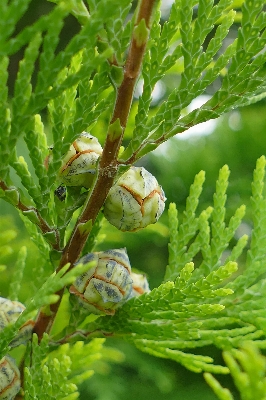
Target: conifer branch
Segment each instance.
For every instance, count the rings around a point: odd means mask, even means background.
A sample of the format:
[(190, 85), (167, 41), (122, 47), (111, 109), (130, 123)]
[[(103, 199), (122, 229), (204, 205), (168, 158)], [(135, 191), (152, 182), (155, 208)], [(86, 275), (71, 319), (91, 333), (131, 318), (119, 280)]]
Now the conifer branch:
[(0, 187), (4, 192), (8, 192), (15, 191), (16, 200), (16, 204), (14, 204), (16, 208), (26, 215), (30, 213), (35, 216), (34, 217), (35, 222), (38, 227), (39, 227), (43, 234), (51, 233), (55, 233), (55, 237), (56, 239), (54, 243), (50, 243), (55, 250), (60, 250), (59, 237), (58, 232), (51, 228), (47, 223), (42, 217), (39, 212), (36, 208), (32, 206), (28, 207), (21, 201), (19, 193), (14, 187), (9, 187), (2, 181), (0, 181)]
[[(28, 342), (20, 365), (20, 393), (17, 379), (13, 388), (15, 399), (40, 398), (78, 398), (77, 385), (88, 379), (94, 371), (93, 362), (104, 356), (103, 361), (113, 359), (101, 345), (109, 336), (127, 341), (143, 352), (158, 357), (174, 360), (189, 370), (199, 373), (205, 371), (206, 380), (221, 400), (230, 400), (234, 397), (209, 374), (231, 374), (241, 395), (250, 392), (250, 400), (263, 397), (266, 388), (265, 361), (255, 348), (265, 348), (265, 305), (266, 285), (264, 264), (266, 241), (265, 156), (258, 160), (252, 185), (251, 210), (248, 226), (241, 222), (245, 213), (244, 204), (234, 210), (226, 206), (229, 169), (225, 165), (220, 171), (212, 204), (198, 208), (204, 180), (204, 171), (197, 174), (190, 190), (183, 213), (172, 203), (169, 209), (169, 229), (161, 222), (155, 228), (158, 234), (169, 235), (169, 264), (162, 284), (150, 290), (145, 275), (134, 273), (135, 261), (132, 257), (132, 271), (119, 264), (111, 279), (95, 265), (92, 279), (87, 270), (94, 265), (82, 264), (79, 256), (95, 251), (95, 259), (103, 242), (104, 248), (114, 236), (119, 245), (127, 246), (127, 237), (102, 223), (110, 193), (118, 179), (131, 165), (173, 136), (201, 122), (215, 118), (230, 110), (259, 100), (265, 91), (265, 0), (243, 1), (241, 13), (232, 0), (198, 0), (174, 1), (168, 18), (162, 21), (157, 0), (113, 0), (86, 0), (73, 0), (66, 5), (60, 0), (51, 0), (56, 4), (52, 11), (18, 32), (16, 26), (30, 4), (30, 0), (20, 0), (22, 5), (18, 8), (15, 1), (1, 0), (0, 7), (3, 23), (1, 39), (0, 100), (0, 197), (17, 209), (38, 252), (34, 249), (33, 265), (27, 259), (26, 247), (22, 246), (10, 273), (8, 300), (13, 311), (20, 297), (25, 297), (25, 309), (15, 322), (0, 325), (0, 359), (7, 357), (10, 348)], [(71, 146), (84, 131), (95, 134), (101, 148), (92, 169), (78, 165), (72, 181), (64, 181), (61, 170)], [(81, 28), (61, 51), (61, 34), (67, 14), (74, 14)], [(8, 254), (15, 232), (1, 217), (2, 226), (0, 256)], [(111, 304), (114, 314), (104, 306), (105, 316), (94, 300), (99, 292), (100, 302), (105, 303), (122, 288), (117, 282), (126, 275), (127, 289), (122, 299), (118, 296)], [(212, 355), (192, 350), (212, 345), (218, 350), (225, 350), (225, 365), (217, 365)], [(9, 73), (9, 57), (19, 51), (24, 53), (20, 60), (13, 90), (8, 89), (13, 77)], [(192, 101), (209, 89), (214, 93), (206, 103), (197, 109), (189, 110)], [(88, 290), (86, 295), (76, 296), (73, 287), (83, 278)], [(143, 80), (142, 95), (131, 106), (136, 83), (140, 76)], [(48, 141), (53, 143), (48, 169), (44, 166), (48, 151)], [(81, 174), (90, 174), (91, 180), (84, 185), (76, 177)], [(41, 116), (47, 108), (50, 117), (49, 132), (46, 136), (46, 119)], [(53, 197), (59, 184), (66, 192), (66, 196)], [(136, 286), (134, 275), (142, 276), (146, 285)], [(157, 82), (165, 87), (158, 99), (155, 91)], [(11, 181), (14, 172), (20, 180), (23, 190)], [(237, 39), (233, 40), (230, 30), (234, 31), (236, 22), (239, 26)], [(252, 224), (252, 236), (240, 233)], [(78, 157), (84, 151), (73, 146)], [(164, 166), (160, 158), (160, 172), (163, 176)], [(103, 267), (109, 268), (108, 257)], [(121, 143), (127, 146), (122, 154)], [(0, 362), (0, 373), (5, 374)], [(238, 259), (240, 268), (236, 275)]]
[(117, 92), (117, 97), (113, 115), (110, 124), (105, 144), (99, 166), (99, 176), (86, 205), (78, 220), (69, 242), (65, 248), (61, 266), (68, 262), (72, 264), (76, 261), (85, 243), (90, 232), (85, 229), (81, 232), (80, 227), (89, 221), (94, 222), (104, 202), (109, 190), (112, 186), (117, 169), (117, 159), (118, 153), (126, 125), (131, 105), (135, 84), (140, 72), (142, 62), (149, 33), (151, 16), (156, 0), (150, 0), (149, 2), (141, 1), (132, 38), (128, 56), (126, 61), (123, 80)]
[[(149, 34), (153, 11), (157, 2), (156, 0), (141, 0), (138, 10), (128, 55), (125, 65), (123, 79), (121, 84), (117, 91), (117, 96), (113, 114), (109, 127), (105, 144), (99, 166), (98, 178), (95, 184), (80, 216), (74, 228), (71, 236), (65, 248), (59, 265), (57, 271), (70, 262), (70, 270), (77, 260), (82, 250), (91, 231), (94, 222), (102, 206), (113, 183), (117, 170), (117, 158), (131, 106), (135, 85), (141, 70), (142, 63)], [(34, 331), (38, 334), (39, 340), (42, 338), (44, 332), (50, 329), (57, 312), (63, 293), (63, 289), (56, 294), (61, 298), (57, 303), (51, 305), (49, 315), (41, 311), (37, 319)]]

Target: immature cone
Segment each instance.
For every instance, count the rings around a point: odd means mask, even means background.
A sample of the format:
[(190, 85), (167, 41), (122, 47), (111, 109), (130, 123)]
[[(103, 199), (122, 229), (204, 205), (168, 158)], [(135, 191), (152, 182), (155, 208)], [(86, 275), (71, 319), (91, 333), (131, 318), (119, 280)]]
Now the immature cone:
[[(25, 309), (25, 306), (21, 303), (17, 301), (12, 301), (8, 299), (0, 297), (0, 331), (10, 324), (14, 324), (20, 315)], [(31, 336), (34, 323), (32, 320), (29, 320), (21, 327), (16, 338), (10, 343), (10, 347), (15, 347), (21, 344), (25, 343), (29, 340)]]
[(90, 133), (83, 132), (73, 143), (68, 151), (65, 155), (63, 159), (63, 163), (59, 173), (59, 178), (61, 181), (61, 183), (67, 186), (83, 186), (87, 188), (91, 186), (93, 180), (93, 176), (95, 173), (97, 160), (102, 153), (102, 148), (97, 138), (89, 134)]
[(166, 198), (161, 187), (158, 183), (155, 177), (142, 167), (132, 167), (119, 178), (114, 186), (110, 189), (104, 205), (104, 214), (107, 220), (118, 229), (124, 231), (134, 231), (145, 227), (150, 224), (156, 223), (164, 210)]
[(77, 295), (81, 302), (91, 313), (98, 314), (114, 314), (116, 308), (122, 305), (129, 297), (132, 289), (131, 268), (128, 256), (125, 248), (120, 249), (110, 250), (100, 252), (90, 253), (81, 258), (77, 264), (85, 264), (96, 260), (96, 266), (88, 269), (88, 271), (79, 276), (70, 288), (70, 293)]
[(150, 291), (149, 284), (147, 279), (145, 275), (143, 274), (131, 272), (132, 284), (132, 289), (131, 293), (130, 298), (139, 296), (142, 294), (151, 292)]
[(20, 381), (20, 374), (19, 370), (14, 361), (11, 357), (5, 355), (0, 361), (0, 400), (13, 400), (19, 391), (21, 386)]

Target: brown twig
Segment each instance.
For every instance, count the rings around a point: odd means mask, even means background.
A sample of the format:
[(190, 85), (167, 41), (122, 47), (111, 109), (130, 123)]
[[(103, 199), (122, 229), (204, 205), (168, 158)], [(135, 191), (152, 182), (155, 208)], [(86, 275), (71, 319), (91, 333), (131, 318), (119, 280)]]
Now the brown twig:
[[(117, 91), (117, 97), (105, 144), (99, 166), (98, 178), (72, 232), (72, 234), (63, 252), (58, 271), (65, 265), (70, 262), (70, 269), (79, 257), (89, 235), (93, 224), (99, 212), (114, 181), (117, 170), (117, 158), (131, 106), (135, 84), (140, 73), (150, 28), (152, 13), (157, 0), (140, 0), (134, 28), (127, 59), (125, 64), (123, 80)], [(50, 330), (60, 304), (60, 300), (56, 303), (50, 306), (51, 315), (47, 315), (40, 311), (34, 330), (37, 334), (40, 340), (45, 332)], [(56, 294), (62, 298), (63, 290)]]
[(59, 236), (55, 230), (49, 226), (45, 220), (42, 217), (39, 212), (36, 208), (31, 206), (29, 207), (24, 204), (21, 202), (19, 193), (16, 188), (12, 187), (8, 187), (3, 181), (0, 181), (0, 188), (6, 192), (12, 190), (16, 190), (18, 194), (18, 200), (16, 205), (15, 203), (15, 207), (19, 210), (25, 213), (25, 212), (29, 212), (33, 211), (38, 221), (37, 224), (43, 234), (50, 232), (55, 232), (56, 234), (56, 242), (53, 244), (51, 244), (54, 249), (56, 250), (60, 250), (59, 240)]

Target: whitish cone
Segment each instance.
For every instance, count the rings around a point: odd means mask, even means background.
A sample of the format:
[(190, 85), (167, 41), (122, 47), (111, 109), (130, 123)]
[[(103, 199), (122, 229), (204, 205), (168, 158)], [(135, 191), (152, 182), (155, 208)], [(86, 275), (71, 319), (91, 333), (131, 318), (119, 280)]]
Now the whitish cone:
[(114, 226), (123, 231), (134, 231), (145, 227), (150, 224), (156, 223), (164, 210), (166, 198), (162, 189), (155, 177), (142, 167), (131, 167), (126, 173), (121, 176), (113, 187), (109, 191), (104, 207), (104, 214), (107, 220)]

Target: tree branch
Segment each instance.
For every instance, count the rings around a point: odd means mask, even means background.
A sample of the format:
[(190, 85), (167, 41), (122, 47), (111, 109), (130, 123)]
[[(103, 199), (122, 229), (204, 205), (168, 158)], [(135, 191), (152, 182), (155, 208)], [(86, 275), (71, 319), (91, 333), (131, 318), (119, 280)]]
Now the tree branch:
[[(117, 158), (131, 106), (135, 85), (140, 72), (144, 54), (149, 35), (152, 13), (155, 7), (156, 0), (141, 0), (139, 5), (128, 55), (125, 65), (123, 80), (117, 92), (117, 96), (114, 110), (102, 155), (100, 160), (97, 180), (94, 185), (74, 228), (71, 236), (63, 252), (58, 271), (69, 262), (71, 268), (78, 259), (89, 235), (93, 224), (100, 210), (103, 205), (109, 191), (113, 184), (117, 169)], [(55, 304), (50, 306), (51, 315), (47, 315), (40, 312), (36, 322), (34, 331), (38, 334), (40, 340), (44, 332), (50, 330), (60, 304), (60, 300)], [(63, 290), (58, 295), (62, 296)]]
[(3, 191), (8, 192), (12, 191), (12, 190), (16, 191), (17, 196), (17, 200), (16, 204), (12, 203), (19, 210), (23, 213), (28, 213), (32, 212), (34, 215), (34, 221), (38, 227), (39, 227), (43, 234), (47, 233), (54, 232), (56, 238), (55, 243), (50, 243), (52, 247), (56, 250), (60, 250), (59, 236), (57, 230), (54, 229), (50, 227), (47, 223), (42, 217), (39, 212), (36, 208), (31, 206), (29, 207), (22, 203), (20, 199), (20, 195), (18, 191), (15, 187), (9, 187), (2, 181), (0, 181), (0, 187)]

